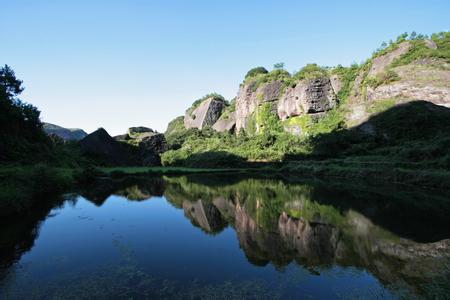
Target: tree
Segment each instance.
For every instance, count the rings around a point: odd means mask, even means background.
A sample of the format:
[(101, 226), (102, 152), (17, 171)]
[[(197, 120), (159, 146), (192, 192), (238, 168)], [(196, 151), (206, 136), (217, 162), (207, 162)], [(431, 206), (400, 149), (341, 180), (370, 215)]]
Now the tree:
[(274, 69), (284, 69), (285, 64), (282, 62), (274, 64)]
[(22, 86), (22, 81), (16, 78), (14, 71), (7, 65), (0, 68), (0, 134), (4, 134), (3, 138), (15, 136), (18, 136), (31, 139), (32, 140), (39, 139), (41, 135), (41, 130), (42, 124), (39, 118), (40, 116), (40, 112), (36, 107), (17, 98), (24, 89)]
[(267, 74), (268, 72), (268, 70), (263, 67), (259, 66), (261, 67), (256, 67), (249, 70), (245, 76), (246, 79), (250, 77), (253, 77), (259, 74)]
[(12, 99), (10, 98), (15, 97), (18, 95), (23, 91), (22, 82), (22, 81), (17, 79), (13, 70), (7, 65), (3, 66), (5, 67), (0, 68), (0, 91), (2, 99), (7, 98)]
[(410, 35), (410, 39), (413, 40), (417, 38), (417, 34), (414, 30)]

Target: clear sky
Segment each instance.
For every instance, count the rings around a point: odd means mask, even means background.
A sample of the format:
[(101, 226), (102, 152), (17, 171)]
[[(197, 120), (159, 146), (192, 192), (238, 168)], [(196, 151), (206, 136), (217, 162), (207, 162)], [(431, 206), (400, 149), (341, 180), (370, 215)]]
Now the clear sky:
[(35, 105), (42, 111), (42, 120), (66, 127), (80, 127), (90, 132), (102, 126), (113, 135), (125, 132), (128, 127), (141, 125), (164, 131), (169, 121), (182, 114), (193, 101), (210, 92), (219, 92), (229, 99), (235, 96), (246, 72), (252, 67), (263, 66), (270, 69), (276, 62), (284, 62), (288, 71), (298, 70), (307, 63), (315, 62), (321, 65), (349, 64), (363, 61), (384, 41), (391, 39), (406, 31), (428, 34), (450, 29), (450, 1), (394, 1), (355, 1), (215, 0), (162, 0), (158, 1), (130, 0), (13, 0), (0, 0), (0, 64), (9, 64), (27, 87), (21, 98)]

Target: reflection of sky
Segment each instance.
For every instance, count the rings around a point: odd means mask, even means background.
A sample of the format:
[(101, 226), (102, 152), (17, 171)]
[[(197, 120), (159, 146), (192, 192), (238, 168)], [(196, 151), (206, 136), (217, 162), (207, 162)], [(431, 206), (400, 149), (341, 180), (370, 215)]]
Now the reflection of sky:
[(19, 264), (25, 268), (16, 268), (17, 285), (30, 279), (34, 282), (58, 280), (72, 277), (78, 272), (89, 272), (108, 265), (119, 265), (123, 263), (136, 264), (147, 273), (157, 277), (184, 282), (197, 279), (201, 282), (220, 283), (227, 281), (263, 280), (276, 287), (288, 285), (292, 289), (303, 294), (312, 294), (320, 298), (329, 298), (337, 293), (361, 292), (365, 289), (383, 291), (376, 279), (364, 271), (353, 268), (332, 267), (319, 270), (320, 276), (312, 274), (301, 267), (291, 264), (283, 270), (276, 270), (271, 264), (260, 268), (249, 263), (240, 247), (234, 230), (229, 227), (216, 236), (206, 234), (198, 228), (193, 226), (185, 216), (182, 209), (178, 209), (167, 203), (164, 198), (153, 197), (149, 200), (140, 202), (128, 201), (121, 197), (111, 196), (100, 208), (80, 197), (75, 206), (67, 205), (63, 208), (52, 212), (57, 214), (43, 223), (39, 236), (30, 252), (23, 256)]

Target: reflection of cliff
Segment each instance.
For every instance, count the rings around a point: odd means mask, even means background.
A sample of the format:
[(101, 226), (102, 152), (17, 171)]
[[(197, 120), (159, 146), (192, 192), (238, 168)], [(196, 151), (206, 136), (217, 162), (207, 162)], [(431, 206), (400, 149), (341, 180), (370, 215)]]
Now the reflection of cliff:
[(225, 221), (222, 217), (219, 211), (212, 203), (199, 200), (195, 202), (185, 201), (182, 203), (185, 214), (185, 216), (189, 218), (194, 225), (199, 227), (209, 233), (217, 233), (222, 231), (227, 225)]
[[(450, 239), (429, 243), (420, 243), (399, 236), (375, 224), (367, 217), (371, 214), (377, 216), (376, 220), (380, 221), (383, 211), (399, 211), (396, 202), (386, 206), (387, 198), (377, 197), (380, 207), (366, 195), (358, 193), (361, 203), (370, 203), (370, 210), (357, 211), (362, 204), (352, 206), (356, 201), (352, 199), (340, 201), (337, 208), (330, 204), (332, 200), (321, 201), (321, 198), (313, 198), (319, 195), (324, 195), (323, 191), (313, 186), (297, 185), (286, 185), (277, 181), (259, 180), (246, 180), (230, 186), (203, 186), (182, 179), (178, 181), (173, 179), (166, 190), (166, 197), (170, 202), (181, 203), (186, 216), (205, 230), (210, 232), (211, 224), (223, 224), (225, 219), (236, 231), (240, 245), (250, 262), (256, 265), (265, 265), (269, 263), (281, 268), (295, 261), (309, 269), (321, 268), (333, 264), (365, 268), (378, 277), (384, 283), (400, 283), (413, 292), (417, 292), (417, 286), (432, 281), (433, 277), (448, 271), (448, 262), (450, 258)], [(402, 215), (418, 215), (421, 209), (412, 205), (410, 210), (419, 209)], [(408, 226), (414, 219), (404, 219), (404, 226)], [(204, 208), (215, 212), (207, 215)], [(401, 222), (386, 222), (392, 226)], [(205, 191), (205, 197), (201, 196), (202, 186)], [(400, 229), (393, 231), (402, 232), (406, 230)], [(424, 211), (429, 211), (427, 206)]]

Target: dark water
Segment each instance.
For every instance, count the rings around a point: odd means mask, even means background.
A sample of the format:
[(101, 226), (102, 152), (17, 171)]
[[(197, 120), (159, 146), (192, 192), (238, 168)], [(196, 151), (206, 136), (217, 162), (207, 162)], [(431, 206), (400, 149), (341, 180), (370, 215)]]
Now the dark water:
[(418, 191), (404, 188), (330, 182), (290, 182), (278, 180), (239, 178), (234, 175), (223, 177), (204, 175), (193, 177), (131, 179), (116, 181), (101, 181), (62, 199), (48, 199), (30, 212), (0, 221), (0, 299), (86, 299), (136, 299), (149, 298), (208, 299), (235, 298), (332, 299), (447, 298), (450, 293), (450, 197), (435, 191)]

